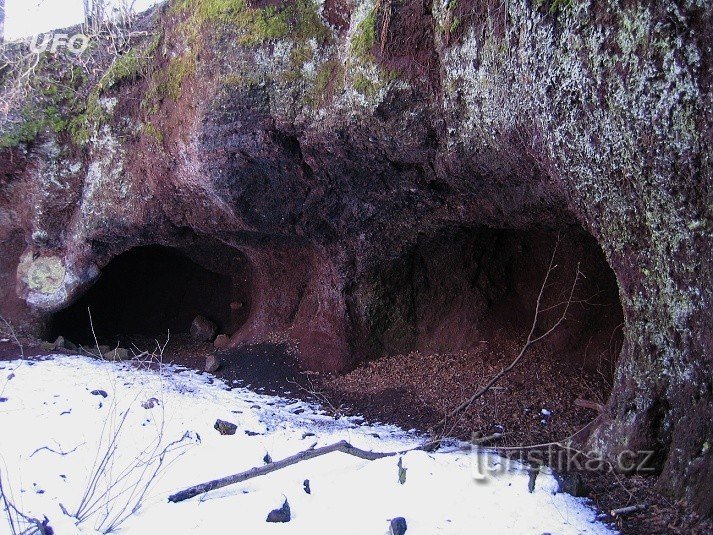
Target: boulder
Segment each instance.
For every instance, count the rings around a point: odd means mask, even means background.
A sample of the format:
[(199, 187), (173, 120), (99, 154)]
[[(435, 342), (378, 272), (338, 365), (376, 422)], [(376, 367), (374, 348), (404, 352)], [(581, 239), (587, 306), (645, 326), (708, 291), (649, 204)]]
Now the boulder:
[(211, 321), (199, 315), (193, 321), (190, 328), (190, 335), (193, 340), (199, 342), (210, 342), (215, 338), (218, 330), (217, 325)]

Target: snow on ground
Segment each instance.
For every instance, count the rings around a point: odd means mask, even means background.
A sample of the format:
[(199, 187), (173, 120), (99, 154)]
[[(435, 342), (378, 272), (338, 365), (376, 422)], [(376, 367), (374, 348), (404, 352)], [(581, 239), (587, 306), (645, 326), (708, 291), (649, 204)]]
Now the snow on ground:
[[(5, 493), (25, 515), (48, 519), (56, 534), (90, 533), (122, 516), (123, 502), (131, 509), (157, 465), (157, 456), (169, 442), (185, 438), (166, 455), (159, 475), (141, 500), (141, 507), (120, 526), (119, 533), (140, 534), (156, 533), (341, 534), (386, 534), (392, 517), (406, 517), (409, 535), (492, 533), (525, 534), (591, 534), (610, 533), (607, 527), (595, 521), (596, 512), (580, 499), (555, 492), (557, 485), (551, 474), (539, 474), (534, 493), (528, 493), (528, 473), (520, 466), (480, 481), (475, 477), (485, 457), (492, 463), (495, 456), (453, 448), (450, 452), (427, 453), (415, 450), (402, 456), (406, 482), (399, 483), (398, 456), (369, 462), (337, 452), (179, 503), (168, 503), (167, 495), (189, 486), (263, 465), (266, 454), (276, 461), (316, 445), (323, 446), (345, 439), (360, 448), (382, 451), (400, 451), (418, 445), (424, 438), (391, 426), (368, 425), (355, 418), (333, 419), (312, 405), (228, 387), (208, 375), (180, 368), (164, 368), (163, 374), (124, 363), (110, 363), (77, 356), (55, 356), (44, 360), (0, 362), (0, 469)], [(74, 515), (88, 486), (95, 488), (88, 518), (76, 526), (76, 520), (64, 514), (59, 504)], [(268, 513), (288, 499), (293, 519), (287, 524), (266, 523)], [(236, 435), (220, 435), (213, 427), (218, 418), (238, 425)], [(88, 484), (107, 450), (113, 452), (94, 486)], [(12, 532), (2, 517), (0, 535)], [(101, 495), (108, 487), (117, 498), (109, 500)], [(311, 494), (306, 493), (302, 482), (309, 478)]]

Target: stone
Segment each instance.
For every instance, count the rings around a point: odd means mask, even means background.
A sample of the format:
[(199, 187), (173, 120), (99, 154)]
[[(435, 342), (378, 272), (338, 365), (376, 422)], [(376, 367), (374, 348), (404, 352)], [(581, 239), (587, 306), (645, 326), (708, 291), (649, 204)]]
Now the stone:
[(190, 329), (190, 334), (192, 339), (197, 342), (210, 342), (215, 338), (218, 329), (216, 324), (200, 315), (193, 320)]
[(303, 488), (306, 494), (311, 495), (311, 488), (309, 479), (305, 479), (303, 483)]
[(205, 367), (205, 371), (209, 373), (214, 373), (221, 367), (221, 362), (220, 358), (216, 355), (207, 355)]
[(158, 399), (154, 397), (153, 397), (141, 403), (142, 408), (147, 409), (151, 409), (160, 404)]
[(391, 520), (390, 525), (389, 535), (404, 535), (407, 530), (407, 523), (404, 517), (396, 517)]
[(90, 392), (92, 395), (96, 395), (106, 398), (108, 395), (106, 391), (99, 389), (95, 389), (97, 390), (93, 390)]
[(214, 425), (214, 429), (215, 429), (222, 435), (235, 435), (237, 429), (237, 425), (230, 422), (219, 419), (217, 419)]
[(215, 338), (214, 343), (214, 347), (217, 349), (224, 349), (228, 347), (230, 343), (230, 339), (227, 335), (223, 334), (220, 334)]
[(131, 360), (132, 356), (127, 349), (118, 347), (109, 351), (108, 351), (103, 354), (104, 358), (109, 361), (118, 361)]
[(265, 522), (276, 523), (285, 523), (291, 521), (291, 513), (289, 504), (286, 498), (284, 502), (280, 508), (272, 510), (268, 515)]

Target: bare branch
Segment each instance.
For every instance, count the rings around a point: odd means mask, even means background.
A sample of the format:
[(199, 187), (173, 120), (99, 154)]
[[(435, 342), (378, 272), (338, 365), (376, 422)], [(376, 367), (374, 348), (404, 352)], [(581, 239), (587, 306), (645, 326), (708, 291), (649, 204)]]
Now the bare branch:
[(279, 461), (271, 463), (229, 476), (190, 487), (168, 497), (169, 502), (177, 503), (205, 493), (214, 490), (268, 474), (295, 464), (335, 452), (340, 452), (366, 460), (371, 461), (404, 454), (410, 451), (423, 450), (429, 451), (439, 444), (429, 442), (419, 447), (397, 452), (376, 452), (364, 450), (355, 447), (345, 440), (319, 448), (313, 447)]
[(438, 423), (438, 427), (442, 426), (450, 419), (469, 408), (473, 402), (490, 390), (498, 381), (518, 364), (531, 346), (547, 337), (559, 327), (565, 319), (573, 300), (574, 293), (581, 274), (578, 264), (574, 280), (569, 293), (568, 299), (564, 303), (564, 309), (555, 323), (541, 335), (535, 336), (543, 309), (542, 304), (544, 293), (551, 275), (556, 268), (555, 260), (559, 242), (559, 236), (555, 246), (542, 284), (537, 298), (534, 317), (527, 339), (520, 351), (513, 361), (494, 376), (471, 396), (449, 413)]

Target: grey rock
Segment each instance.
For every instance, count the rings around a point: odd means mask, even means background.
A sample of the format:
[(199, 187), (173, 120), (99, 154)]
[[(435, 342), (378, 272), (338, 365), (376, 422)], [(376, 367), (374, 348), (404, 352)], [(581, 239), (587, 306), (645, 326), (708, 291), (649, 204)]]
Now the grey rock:
[(205, 371), (209, 373), (214, 373), (219, 369), (221, 365), (221, 361), (219, 357), (215, 355), (210, 355), (206, 358)]
[(190, 328), (190, 335), (193, 340), (199, 342), (210, 342), (215, 338), (218, 330), (217, 325), (211, 321), (199, 315), (193, 321)]
[(230, 422), (225, 421), (217, 419), (214, 425), (214, 429), (215, 429), (222, 435), (234, 435), (237, 430), (237, 425)]
[(122, 361), (131, 359), (131, 355), (128, 350), (124, 348), (120, 347), (113, 349), (104, 353), (104, 359), (111, 361)]
[(396, 517), (391, 520), (390, 525), (389, 535), (404, 535), (407, 530), (407, 525), (406, 521), (404, 517)]
[(284, 502), (280, 509), (275, 509), (270, 512), (266, 518), (266, 522), (277, 523), (285, 523), (291, 521), (291, 513), (289, 504), (286, 498)]

